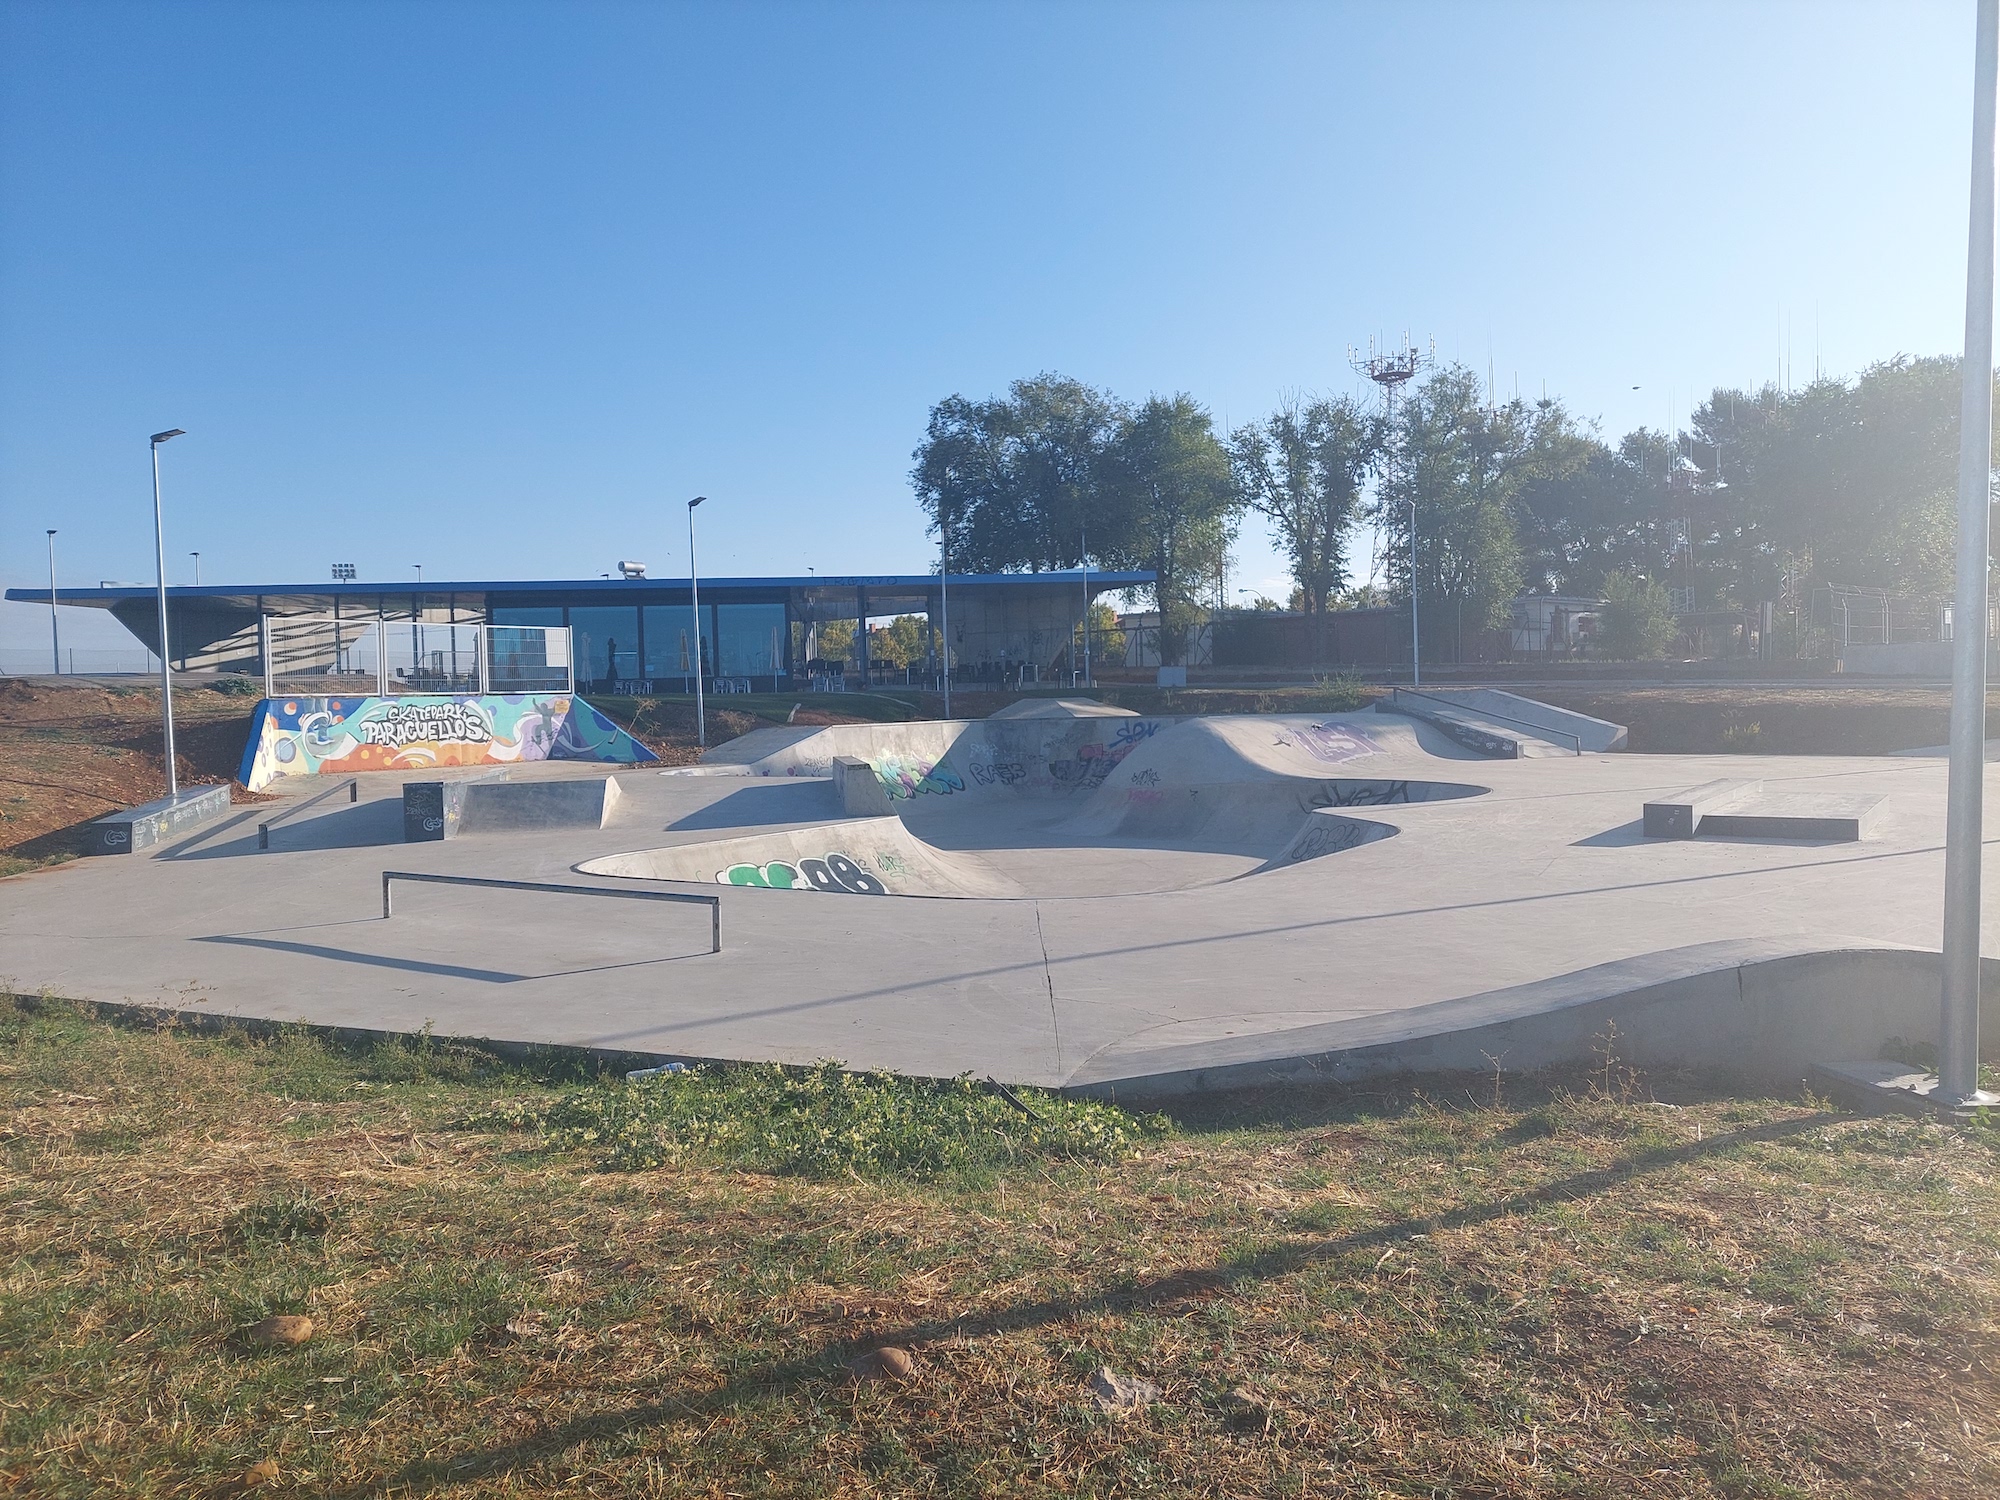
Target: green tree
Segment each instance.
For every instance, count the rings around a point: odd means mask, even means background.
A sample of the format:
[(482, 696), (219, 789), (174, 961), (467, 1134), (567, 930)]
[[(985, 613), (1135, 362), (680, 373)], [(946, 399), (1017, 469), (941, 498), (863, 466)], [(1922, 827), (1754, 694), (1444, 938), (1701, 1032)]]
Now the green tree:
[[(1123, 666), (1127, 645), (1126, 636), (1120, 625), (1116, 610), (1107, 604), (1093, 601), (1089, 610), (1090, 638), (1089, 650), (1093, 666)], [(1071, 655), (1079, 670), (1084, 659), (1083, 628), (1080, 621), (1072, 630)]]
[(1675, 638), (1677, 627), (1667, 590), (1658, 583), (1619, 571), (1603, 580), (1604, 603), (1600, 611), (1597, 639), (1604, 655), (1615, 660), (1649, 660), (1661, 657)]
[(852, 660), (856, 626), (853, 620), (836, 620), (820, 624), (817, 629), (815, 649), (818, 659), (833, 662)]
[(1294, 594), (1308, 617), (1311, 648), (1315, 662), (1325, 656), (1325, 615), (1331, 600), (1347, 581), (1347, 542), (1360, 513), (1364, 485), (1377, 464), (1383, 441), (1382, 424), (1350, 397), (1329, 400), (1287, 400), (1268, 419), (1239, 428), (1230, 438), (1231, 458), (1241, 502), (1270, 522), (1287, 554), (1296, 588)]
[(912, 485), (929, 518), (931, 535), (949, 527), (948, 552), (952, 571), (1042, 570), (1080, 566), (1087, 536), (1094, 557), (1103, 555), (1097, 534), (1103, 511), (1099, 471), (1124, 411), (1110, 396), (1069, 378), (1047, 373), (1011, 384), (1007, 397), (976, 401), (955, 394), (932, 408), (924, 442), (913, 453)]
[(1124, 418), (1105, 454), (1101, 470), (1102, 497), (1109, 523), (1106, 547), (1112, 564), (1154, 571), (1152, 591), (1160, 614), (1160, 661), (1169, 665), (1184, 662), (1189, 631), (1209, 613), (1199, 601), (1207, 585), (1218, 579), (1225, 566), (1241, 503), (1235, 487), (1227, 451), (1214, 433), (1211, 415), (1190, 396), (1153, 397)]
[(895, 617), (887, 627), (871, 627), (868, 638), (871, 661), (883, 665), (902, 668), (922, 664), (937, 645), (927, 617), (907, 614)]
[[(1516, 517), (1532, 487), (1572, 478), (1590, 458), (1590, 448), (1558, 401), (1513, 401), (1493, 407), (1483, 402), (1480, 377), (1462, 365), (1440, 368), (1408, 394), (1398, 415), (1375, 511), (1388, 543), (1388, 573), (1393, 590), (1405, 602), (1415, 586), (1427, 641), (1451, 639), (1457, 628), (1482, 629), (1505, 624), (1511, 600), (1527, 580)], [(1413, 573), (1410, 543), (1413, 505), (1416, 539)]]

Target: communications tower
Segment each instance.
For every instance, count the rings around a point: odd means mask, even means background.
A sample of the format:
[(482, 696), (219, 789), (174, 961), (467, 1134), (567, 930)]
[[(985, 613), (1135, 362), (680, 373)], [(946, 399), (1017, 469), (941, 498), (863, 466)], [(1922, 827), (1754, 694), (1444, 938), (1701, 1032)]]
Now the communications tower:
[[(1415, 348), (1405, 332), (1397, 349), (1378, 348), (1372, 336), (1365, 357), (1351, 345), (1348, 352), (1351, 366), (1376, 384), (1382, 393), (1387, 441), (1384, 489), (1394, 484), (1399, 452), (1394, 425), (1395, 401), (1400, 388), (1435, 361), (1434, 340), (1428, 352)], [(1415, 497), (1409, 495), (1405, 499), (1409, 510), (1409, 565), (1410, 573), (1413, 689), (1421, 687), (1421, 669), (1418, 608), (1418, 533)]]

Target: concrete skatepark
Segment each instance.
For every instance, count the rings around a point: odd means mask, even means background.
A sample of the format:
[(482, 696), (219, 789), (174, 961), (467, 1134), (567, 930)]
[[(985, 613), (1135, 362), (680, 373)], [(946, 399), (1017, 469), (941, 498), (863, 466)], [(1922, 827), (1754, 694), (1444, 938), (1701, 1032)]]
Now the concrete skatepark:
[[(538, 762), (506, 772), (517, 788), (595, 782), (536, 803), (590, 816), (493, 817), (449, 841), (403, 843), (403, 783), (462, 774), (362, 776), (358, 802), (326, 797), (258, 838), (257, 824), (328, 788), (322, 776), (277, 783), (287, 804), (247, 807), (148, 854), (87, 861), (0, 883), (0, 977), (17, 990), (215, 1015), (573, 1046), (661, 1058), (816, 1060), (1140, 1096), (1196, 1089), (1439, 1068), (1518, 1069), (1591, 1058), (1614, 1033), (1618, 1055), (1644, 1067), (1724, 1066), (1772, 1083), (1797, 1082), (1813, 1063), (1874, 1057), (1889, 1036), (1924, 1041), (1935, 1033), (1945, 774), (1941, 758), (1666, 757), (1625, 754), (1616, 727), (1492, 694), (1484, 701), (1401, 700), (1398, 712), (1169, 719), (1046, 702), (985, 721), (756, 730), (685, 769)], [(1641, 808), (1718, 781), (1740, 786), (1732, 814), (1866, 812), (1860, 838), (1645, 837)], [(383, 870), (719, 895), (723, 951), (712, 954), (704, 910), (548, 892), (416, 886), (381, 917)]]

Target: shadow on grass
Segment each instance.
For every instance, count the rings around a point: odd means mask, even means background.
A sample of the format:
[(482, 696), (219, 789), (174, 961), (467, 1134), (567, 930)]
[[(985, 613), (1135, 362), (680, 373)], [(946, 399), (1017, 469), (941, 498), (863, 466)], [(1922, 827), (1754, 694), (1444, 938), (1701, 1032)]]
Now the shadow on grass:
[[(1422, 1234), (1489, 1223), (1598, 1194), (1640, 1175), (1669, 1169), (1747, 1144), (1779, 1140), (1825, 1126), (1843, 1116), (1827, 1111), (1750, 1127), (1671, 1147), (1642, 1152), (1626, 1159), (1488, 1202), (1451, 1210), (1428, 1218), (1411, 1218), (1317, 1242), (1289, 1244), (1221, 1264), (1189, 1268), (1076, 1297), (1040, 1300), (959, 1317), (914, 1323), (870, 1334), (867, 1345), (920, 1346), (947, 1338), (1019, 1332), (1097, 1314), (1150, 1310), (1279, 1278), (1354, 1253), (1380, 1254)], [(581, 1444), (656, 1426), (674, 1419), (712, 1415), (832, 1375), (840, 1363), (838, 1350), (830, 1347), (813, 1356), (765, 1363), (716, 1389), (632, 1405), (547, 1426), (506, 1444), (412, 1462), (395, 1474), (328, 1493), (345, 1496), (423, 1493), (443, 1485), (499, 1476), (565, 1452)]]

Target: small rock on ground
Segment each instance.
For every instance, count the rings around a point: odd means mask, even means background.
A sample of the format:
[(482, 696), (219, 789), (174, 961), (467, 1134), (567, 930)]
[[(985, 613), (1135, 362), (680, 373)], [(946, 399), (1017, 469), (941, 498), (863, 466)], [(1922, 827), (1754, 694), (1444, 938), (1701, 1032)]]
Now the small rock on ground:
[(267, 1347), (283, 1348), (301, 1345), (312, 1336), (314, 1326), (311, 1318), (300, 1315), (276, 1315), (251, 1325), (244, 1330), (245, 1337), (253, 1343)]
[(1161, 1394), (1157, 1384), (1135, 1377), (1123, 1376), (1107, 1367), (1099, 1367), (1088, 1380), (1087, 1387), (1100, 1409), (1113, 1413), (1127, 1413), (1157, 1401)]
[(916, 1371), (916, 1360), (909, 1351), (893, 1346), (886, 1346), (863, 1354), (846, 1364), (846, 1369), (850, 1378), (857, 1383), (868, 1383), (880, 1381), (900, 1383), (913, 1377)]

